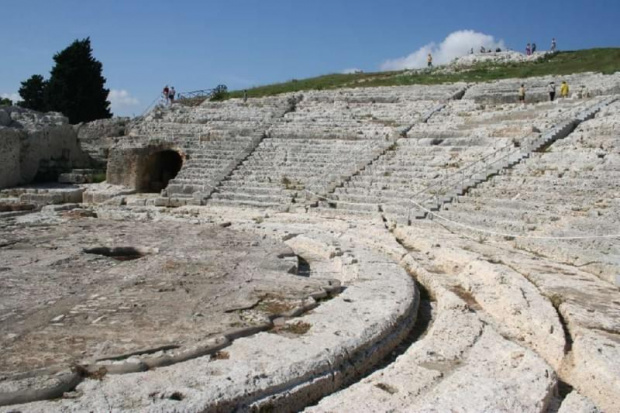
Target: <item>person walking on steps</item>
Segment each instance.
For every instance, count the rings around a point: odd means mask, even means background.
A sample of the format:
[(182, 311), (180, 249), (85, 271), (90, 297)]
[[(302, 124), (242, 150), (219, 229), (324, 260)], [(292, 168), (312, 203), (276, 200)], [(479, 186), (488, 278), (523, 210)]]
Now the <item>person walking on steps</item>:
[(556, 92), (556, 87), (554, 81), (550, 82), (550, 83), (548, 87), (549, 97), (551, 102), (553, 102), (555, 98)]
[(567, 98), (570, 92), (569, 87), (566, 81), (563, 81), (561, 85), (560, 92), (562, 98)]
[(525, 87), (522, 83), (518, 91), (518, 97), (520, 102), (524, 105), (525, 105)]
[(433, 64), (432, 63), (433, 59), (431, 53), (428, 53), (427, 60), (427, 66), (428, 68), (432, 68)]
[(556, 50), (557, 45), (556, 43), (556, 39), (554, 38), (552, 38), (551, 45), (551, 52), (555, 52)]
[(168, 99), (169, 97), (169, 103), (171, 106), (174, 102), (175, 97), (176, 93), (174, 86), (172, 86), (169, 92)]
[(163, 89), (162, 94), (162, 96), (166, 104), (167, 105), (169, 101), (169, 88), (167, 84)]

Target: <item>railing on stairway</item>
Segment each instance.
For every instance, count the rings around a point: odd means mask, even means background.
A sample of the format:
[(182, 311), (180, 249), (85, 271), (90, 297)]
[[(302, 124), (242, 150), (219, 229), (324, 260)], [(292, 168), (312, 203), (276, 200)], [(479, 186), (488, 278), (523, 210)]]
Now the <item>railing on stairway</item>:
[(140, 116), (143, 117), (154, 108), (154, 107), (163, 102), (163, 97), (160, 95), (158, 95), (146, 108), (142, 113)]
[[(210, 98), (214, 90), (215, 89), (201, 89), (203, 90), (198, 90), (186, 92), (181, 92), (177, 94), (176, 100), (188, 99), (197, 98)], [(163, 94), (159, 94), (153, 100), (144, 110), (140, 116), (144, 116), (153, 109), (156, 105), (162, 105), (162, 106), (166, 104), (166, 99)]]
[(447, 191), (464, 182), (476, 175), (489, 169), (489, 167), (513, 155), (529, 150), (533, 141), (532, 138), (533, 132), (523, 137), (518, 147), (511, 143), (500, 148), (492, 152), (451, 174), (447, 175), (418, 192), (413, 194), (410, 198), (418, 199), (426, 193), (429, 195), (421, 199), (423, 204), (436, 199), (441, 195), (445, 195)]
[(416, 125), (420, 123), (427, 123), (433, 115), (443, 110), (451, 100), (458, 100), (462, 98), (471, 85), (466, 85), (465, 87), (443, 99), (437, 104), (427, 111), (419, 116), (414, 122), (401, 129), (395, 129), (387, 144), (375, 149), (373, 155), (370, 160), (365, 156), (363, 161), (358, 162), (357, 153), (354, 152), (354, 164), (357, 167), (353, 173), (348, 173), (345, 177), (341, 177), (339, 181), (328, 185), (326, 190), (323, 190), (320, 194), (309, 190), (305, 190), (307, 200), (322, 199), (329, 199), (328, 194), (333, 192), (336, 188), (343, 185), (345, 181), (361, 173), (368, 168), (381, 157), (394, 148), (397, 142), (401, 138), (405, 138), (408, 132)]
[(212, 93), (213, 93), (214, 89), (201, 89), (203, 90), (198, 90), (178, 93), (177, 101), (178, 100), (184, 99), (201, 98), (207, 98), (211, 97)]
[[(510, 144), (503, 147), (464, 167), (452, 174), (446, 176), (411, 196), (411, 200), (417, 204), (426, 207), (430, 210), (438, 210), (443, 203), (452, 201), (449, 196), (443, 199), (438, 198), (447, 194), (452, 190), (460, 196), (460, 185), (465, 186), (468, 181), (482, 181), (524, 158), (544, 146), (568, 135), (578, 124), (593, 117), (601, 108), (614, 102), (617, 98), (613, 97), (604, 100), (597, 104), (580, 112), (575, 119), (565, 121), (554, 127), (537, 139), (531, 139), (531, 133), (523, 139), (524, 142), (517, 147)], [(407, 219), (409, 222), (413, 210), (420, 209), (416, 204), (408, 209)], [(427, 216), (424, 211), (421, 215)]]

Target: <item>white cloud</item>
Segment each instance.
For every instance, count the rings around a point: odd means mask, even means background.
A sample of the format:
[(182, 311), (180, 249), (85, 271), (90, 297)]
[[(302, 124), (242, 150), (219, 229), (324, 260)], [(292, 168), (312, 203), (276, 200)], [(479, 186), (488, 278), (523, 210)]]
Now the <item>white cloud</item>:
[(0, 97), (3, 98), (7, 98), (9, 99), (14, 103), (18, 102), (16, 101), (21, 101), (21, 98), (19, 94), (17, 93), (0, 93)]
[(111, 89), (109, 93), (108, 98), (111, 104), (112, 112), (116, 113), (119, 112), (125, 112), (129, 109), (135, 107), (140, 104), (139, 100), (131, 95), (127, 90), (121, 90)]
[(428, 44), (407, 56), (399, 58), (387, 60), (381, 64), (381, 70), (400, 70), (412, 68), (421, 68), (427, 66), (427, 56), (430, 52), (433, 57), (433, 63), (436, 65), (448, 63), (455, 58), (468, 54), (472, 47), (477, 52), (482, 45), (487, 49), (495, 49), (498, 47), (505, 51), (506, 48), (503, 40), (496, 40), (494, 36), (481, 33), (470, 30), (461, 30), (453, 32), (449, 35), (438, 45), (434, 42)]
[(364, 72), (360, 69), (356, 68), (347, 68), (349, 69), (345, 69), (340, 73), (345, 74), (351, 74)]

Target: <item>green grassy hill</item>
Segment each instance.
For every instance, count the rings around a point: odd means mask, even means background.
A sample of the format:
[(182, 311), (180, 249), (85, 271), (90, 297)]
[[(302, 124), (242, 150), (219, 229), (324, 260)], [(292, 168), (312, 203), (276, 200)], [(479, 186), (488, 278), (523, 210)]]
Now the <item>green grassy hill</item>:
[[(559, 52), (534, 62), (502, 64), (493, 64), (483, 63), (466, 68), (454, 73), (445, 73), (440, 67), (430, 71), (409, 71), (343, 74), (333, 74), (256, 87), (248, 90), (248, 97), (260, 97), (292, 92), (358, 87), (393, 86), (419, 84), (436, 84), (462, 81), (467, 82), (481, 82), (500, 79), (513, 78), (523, 78), (548, 75), (562, 75), (585, 72), (600, 72), (608, 74), (620, 71), (620, 48), (606, 48), (575, 51)], [(228, 97), (242, 97), (243, 91), (232, 91)]]

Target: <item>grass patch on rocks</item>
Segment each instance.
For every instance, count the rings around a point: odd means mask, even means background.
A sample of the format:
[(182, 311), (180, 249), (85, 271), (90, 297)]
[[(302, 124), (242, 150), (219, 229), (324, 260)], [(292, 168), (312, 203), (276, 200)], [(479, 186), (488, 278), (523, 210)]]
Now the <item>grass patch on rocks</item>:
[[(512, 78), (524, 78), (549, 75), (564, 75), (587, 72), (598, 72), (609, 74), (620, 71), (620, 48), (600, 48), (584, 50), (560, 52), (546, 56), (539, 60), (532, 62), (498, 64), (499, 63), (482, 63), (469, 67), (456, 69), (450, 73), (446, 73), (443, 66), (430, 70), (340, 74), (330, 74), (304, 79), (295, 79), (285, 82), (255, 87), (247, 90), (248, 97), (253, 98), (289, 93), (313, 90), (325, 90), (345, 88), (389, 86), (400, 86), (418, 84), (429, 85), (458, 82), (481, 82)], [(243, 98), (243, 90), (229, 92), (228, 97), (233, 98)]]

